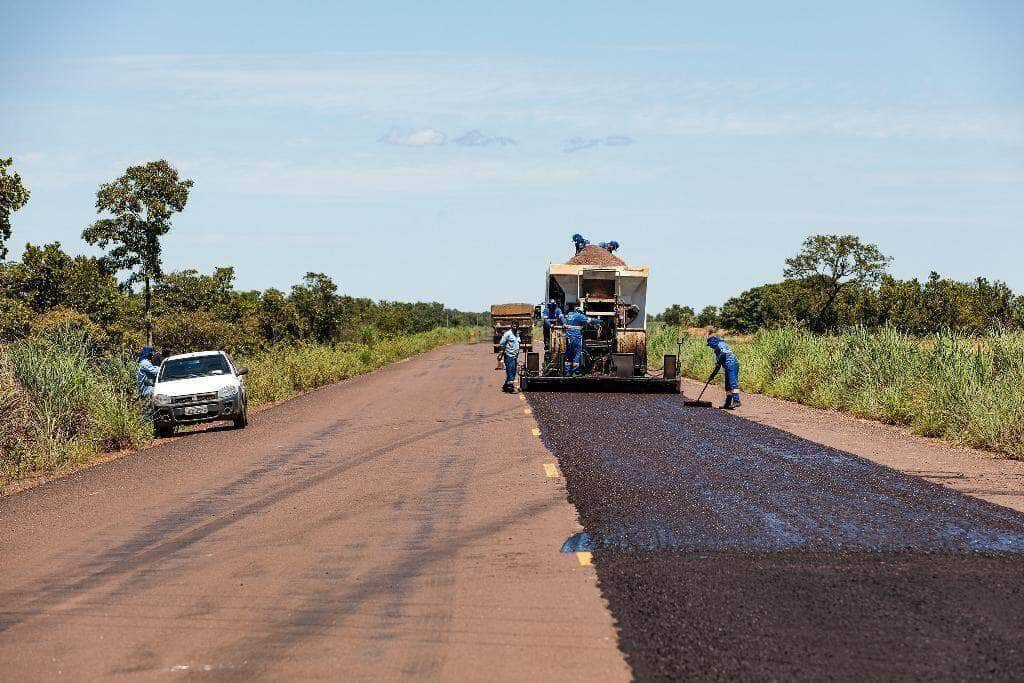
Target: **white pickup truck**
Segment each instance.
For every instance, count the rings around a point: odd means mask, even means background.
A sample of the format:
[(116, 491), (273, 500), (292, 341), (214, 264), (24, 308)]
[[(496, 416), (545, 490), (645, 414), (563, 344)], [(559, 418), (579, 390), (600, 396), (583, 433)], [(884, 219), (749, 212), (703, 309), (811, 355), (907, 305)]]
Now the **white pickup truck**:
[(247, 400), (243, 377), (248, 372), (247, 368), (236, 368), (227, 354), (221, 351), (205, 351), (171, 356), (162, 361), (152, 395), (153, 419), (156, 436), (164, 437), (173, 435), (176, 425), (182, 425), (227, 420), (231, 420), (236, 428), (244, 428), (247, 424)]

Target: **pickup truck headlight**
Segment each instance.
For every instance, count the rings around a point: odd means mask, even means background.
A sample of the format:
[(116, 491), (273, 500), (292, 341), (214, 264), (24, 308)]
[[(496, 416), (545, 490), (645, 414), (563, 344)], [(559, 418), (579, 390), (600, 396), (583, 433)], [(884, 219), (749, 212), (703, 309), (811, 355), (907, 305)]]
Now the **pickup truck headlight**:
[(163, 407), (171, 405), (171, 396), (164, 394), (153, 394), (152, 400), (154, 405)]
[(231, 398), (237, 395), (238, 391), (238, 387), (234, 385), (226, 385), (228, 386), (221, 387), (218, 391), (218, 398)]

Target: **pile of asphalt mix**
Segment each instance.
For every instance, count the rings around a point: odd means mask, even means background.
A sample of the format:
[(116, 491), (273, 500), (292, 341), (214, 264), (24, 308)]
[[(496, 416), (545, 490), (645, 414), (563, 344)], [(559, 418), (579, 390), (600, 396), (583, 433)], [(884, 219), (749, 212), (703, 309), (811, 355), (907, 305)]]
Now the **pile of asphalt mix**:
[(595, 265), (624, 266), (626, 263), (610, 252), (596, 245), (591, 244), (584, 247), (584, 249), (568, 260), (566, 263), (572, 265)]
[(844, 678), (868, 676), (893, 678), (1005, 676), (1024, 664), (1024, 649), (1015, 643), (1024, 620), (1024, 515), (722, 411), (685, 407), (681, 396), (537, 393), (529, 396), (546, 444), (557, 455), (571, 502), (576, 506), (586, 534), (572, 538), (564, 549), (592, 549), (601, 589), (619, 626), (621, 647), (638, 678)]

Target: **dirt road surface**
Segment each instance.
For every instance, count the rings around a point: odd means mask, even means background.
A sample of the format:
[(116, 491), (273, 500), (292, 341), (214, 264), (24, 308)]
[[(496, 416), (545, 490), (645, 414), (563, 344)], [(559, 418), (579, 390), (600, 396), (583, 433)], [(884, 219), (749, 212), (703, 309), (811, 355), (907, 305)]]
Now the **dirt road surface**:
[(0, 669), (9, 680), (194, 675), (219, 679), (354, 679), (535, 680), (1016, 678), (1024, 665), (1024, 515), (847, 452), (860, 449), (882, 459), (885, 443), (800, 417), (790, 433), (770, 426), (790, 413), (753, 404), (750, 415), (684, 407), (681, 396), (531, 394), (528, 401), (496, 390), (502, 379), (486, 346), (450, 346), (255, 414), (247, 430), (208, 429), (0, 500)]
[(558, 550), (568, 535), (580, 530), (559, 478), (546, 477), (543, 465), (553, 461), (531, 430), (536, 426), (520, 399), (497, 391), (501, 379), (485, 346), (451, 346), (300, 398), (254, 416), (248, 429), (197, 433), (0, 500), (0, 669), (5, 680), (90, 679), (121, 675), (161, 678), (183, 673), (235, 679), (376, 679), (413, 678), (534, 680), (628, 679), (611, 618), (598, 592), (594, 570)]

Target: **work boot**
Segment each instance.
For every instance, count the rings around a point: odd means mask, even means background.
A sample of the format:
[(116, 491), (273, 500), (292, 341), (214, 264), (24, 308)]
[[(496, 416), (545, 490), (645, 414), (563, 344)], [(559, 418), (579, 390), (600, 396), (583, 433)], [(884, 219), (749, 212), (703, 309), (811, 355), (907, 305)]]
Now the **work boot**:
[(741, 406), (741, 402), (739, 394), (734, 394), (732, 395), (733, 399), (732, 406), (733, 408), (737, 408)]
[(728, 394), (721, 409), (732, 410), (734, 406), (734, 397), (732, 394)]

